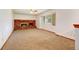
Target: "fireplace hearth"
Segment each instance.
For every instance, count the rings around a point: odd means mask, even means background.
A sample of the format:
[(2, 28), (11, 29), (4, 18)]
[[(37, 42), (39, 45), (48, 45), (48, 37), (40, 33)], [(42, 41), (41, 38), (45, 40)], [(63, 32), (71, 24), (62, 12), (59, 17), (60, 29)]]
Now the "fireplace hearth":
[(14, 20), (14, 29), (16, 30), (20, 30), (29, 29), (36, 28), (36, 24), (35, 20)]

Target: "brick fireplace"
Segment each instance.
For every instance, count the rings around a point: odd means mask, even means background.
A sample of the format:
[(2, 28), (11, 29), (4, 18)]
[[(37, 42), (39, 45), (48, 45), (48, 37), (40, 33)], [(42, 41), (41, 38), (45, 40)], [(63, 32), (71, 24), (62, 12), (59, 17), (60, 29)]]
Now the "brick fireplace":
[(20, 30), (29, 29), (36, 28), (36, 21), (34, 20), (19, 20), (15, 19), (14, 22), (14, 29), (16, 30)]

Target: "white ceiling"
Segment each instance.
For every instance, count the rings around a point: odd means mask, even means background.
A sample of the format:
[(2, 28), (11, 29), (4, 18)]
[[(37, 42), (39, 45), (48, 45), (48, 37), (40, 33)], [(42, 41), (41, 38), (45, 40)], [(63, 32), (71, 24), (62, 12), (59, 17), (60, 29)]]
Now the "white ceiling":
[[(18, 14), (25, 14), (34, 15), (31, 13), (31, 9), (13, 9), (13, 13)], [(48, 10), (49, 9), (34, 9), (32, 10), (37, 10), (37, 15), (44, 12)]]

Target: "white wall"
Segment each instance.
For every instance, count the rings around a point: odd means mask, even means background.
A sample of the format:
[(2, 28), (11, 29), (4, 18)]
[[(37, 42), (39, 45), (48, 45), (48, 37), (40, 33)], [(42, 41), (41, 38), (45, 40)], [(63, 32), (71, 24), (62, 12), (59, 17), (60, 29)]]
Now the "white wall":
[(37, 18), (35, 16), (24, 14), (14, 14), (14, 19), (18, 19), (29, 20), (35, 20)]
[(74, 30), (75, 34), (75, 49), (78, 50), (79, 50), (79, 28), (77, 28)]
[(70, 38), (74, 39), (74, 35), (72, 34), (74, 34), (73, 31), (73, 27), (72, 23), (73, 19), (72, 21), (73, 15), (73, 10), (68, 10), (64, 9), (66, 10), (56, 10), (56, 23), (55, 32), (60, 35)]
[(68, 10), (64, 9), (66, 10), (57, 10), (56, 13), (56, 26), (55, 30), (56, 28), (56, 33), (66, 37), (71, 38), (75, 40), (74, 29), (73, 24), (78, 23), (79, 25), (79, 10), (76, 10), (72, 9)]
[(73, 19), (72, 24), (74, 23), (77, 24), (75, 23), (79, 24), (79, 9), (74, 9), (73, 12), (72, 21)]
[(0, 37), (0, 48), (1, 48), (10, 35), (13, 30), (13, 22), (12, 11), (8, 9), (0, 9), (0, 32), (1, 34), (0, 35), (3, 37)]
[[(75, 38), (75, 49), (79, 50), (79, 28), (78, 28), (74, 29), (75, 36), (74, 34)], [(73, 10), (73, 14), (74, 12), (73, 16), (72, 21), (73, 19), (72, 24), (79, 24), (79, 9), (75, 10)]]
[[(75, 38), (73, 24), (75, 23), (79, 23), (79, 10), (67, 9), (59, 9), (57, 10), (53, 11), (55, 10), (53, 10), (40, 15), (39, 18), (39, 22), (38, 20), (39, 26), (37, 27), (44, 29), (54, 32), (57, 34), (68, 38), (75, 39), (74, 36)], [(56, 26), (52, 26), (52, 25), (47, 23), (47, 24), (44, 25), (39, 23), (41, 22), (40, 16), (44, 16), (49, 14), (54, 12), (55, 12), (56, 12)]]

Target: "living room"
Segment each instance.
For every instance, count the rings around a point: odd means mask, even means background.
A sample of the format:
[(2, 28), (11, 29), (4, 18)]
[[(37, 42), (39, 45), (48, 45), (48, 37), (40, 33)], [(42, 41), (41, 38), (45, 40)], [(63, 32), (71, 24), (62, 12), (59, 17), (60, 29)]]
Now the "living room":
[[(0, 12), (0, 14), (1, 12), (0, 17), (1, 15), (0, 20), (1, 18), (0, 23), (0, 48), (2, 48), (6, 41), (8, 41), (9, 38), (14, 31), (21, 30), (27, 30), (36, 28), (41, 30), (50, 31), (48, 32), (53, 32), (58, 35), (61, 36), (66, 37), (64, 38), (68, 38), (74, 41), (75, 41), (74, 27), (73, 24), (77, 24), (79, 20), (78, 21), (79, 10), (69, 9), (34, 9), (36, 10), (30, 9), (12, 9), (14, 10), (10, 9), (1, 9)], [(33, 11), (32, 13), (30, 12)]]

